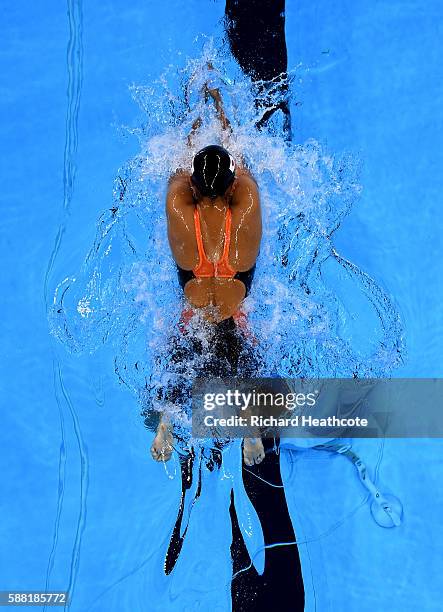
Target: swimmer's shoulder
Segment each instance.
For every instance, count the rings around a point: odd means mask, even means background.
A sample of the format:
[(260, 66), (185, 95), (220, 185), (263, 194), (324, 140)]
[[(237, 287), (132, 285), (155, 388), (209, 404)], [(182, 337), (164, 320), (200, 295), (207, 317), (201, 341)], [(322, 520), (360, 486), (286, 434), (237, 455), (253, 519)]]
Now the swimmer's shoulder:
[(252, 173), (248, 167), (243, 163), (237, 165), (235, 172), (237, 180), (242, 181), (253, 181), (257, 186), (257, 183)]
[(173, 189), (188, 188), (190, 191), (189, 183), (190, 173), (182, 169), (178, 169), (169, 177), (168, 184), (168, 190)]
[(250, 206), (252, 200), (253, 204), (259, 207), (260, 202), (258, 186), (256, 181), (249, 169), (244, 166), (238, 166), (236, 169), (236, 180), (233, 195), (233, 205), (241, 206), (243, 204)]
[(170, 176), (168, 183), (166, 203), (167, 209), (171, 213), (173, 209), (181, 208), (182, 206), (186, 206), (193, 203), (193, 196), (190, 184), (190, 173), (182, 170), (178, 170)]

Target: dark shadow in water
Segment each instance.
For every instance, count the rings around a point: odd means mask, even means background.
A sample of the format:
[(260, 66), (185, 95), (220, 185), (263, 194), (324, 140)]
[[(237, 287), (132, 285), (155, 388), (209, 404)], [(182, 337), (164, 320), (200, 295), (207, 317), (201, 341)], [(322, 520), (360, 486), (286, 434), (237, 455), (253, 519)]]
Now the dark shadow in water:
[[(285, 0), (226, 0), (225, 17), (225, 28), (232, 53), (244, 73), (252, 79), (256, 87), (256, 107), (263, 110), (262, 118), (257, 122), (257, 129), (270, 128), (270, 118), (279, 110), (283, 113), (283, 132), (287, 140), (291, 140), (291, 119), (289, 105), (289, 89), (287, 79), (287, 52), (285, 36)], [(241, 573), (233, 580), (231, 590), (234, 611), (243, 612), (250, 610), (285, 608), (289, 605), (291, 610), (304, 610), (304, 590), (298, 549), (295, 545), (267, 549), (264, 575), (259, 576), (254, 567)], [(256, 476), (281, 487), (279, 456), (272, 449), (272, 444), (264, 440), (267, 454), (263, 463), (249, 470), (243, 469), (243, 478), (246, 491), (258, 514), (262, 527), (266, 545), (282, 542), (293, 542), (295, 538), (287, 507), (283, 488), (276, 488), (260, 480)], [(233, 537), (231, 549), (235, 573), (250, 565), (250, 560), (238, 524), (235, 509), (235, 501), (232, 497), (230, 509)]]
[[(164, 569), (166, 575), (170, 574), (174, 568), (180, 554), (189, 524), (189, 515), (186, 526), (182, 530), (182, 524), (184, 512), (186, 491), (190, 489), (192, 485), (192, 479), (193, 467), (195, 456), (194, 451), (187, 456), (180, 458), (182, 485), (182, 489), (178, 514), (171, 537), (165, 560)], [(194, 498), (192, 502), (191, 509), (195, 502), (201, 494), (201, 459), (198, 474), (198, 486)]]
[[(287, 140), (291, 140), (291, 118), (288, 100), (289, 94), (287, 79), (287, 52), (285, 36), (285, 0), (226, 0), (225, 17), (225, 28), (232, 53), (244, 73), (251, 77), (257, 86), (256, 107), (263, 109), (263, 114), (256, 127), (260, 129), (268, 126), (269, 121), (276, 111), (280, 110), (284, 114), (283, 131)], [(280, 101), (276, 104), (276, 92)]]
[[(258, 575), (254, 567), (242, 572), (232, 581), (231, 590), (233, 608), (234, 612), (286, 609), (296, 612), (304, 610), (304, 589), (297, 545), (278, 547), (266, 550), (265, 570), (262, 576)], [(273, 442), (264, 439), (266, 458), (261, 464), (252, 468), (243, 469), (243, 478), (246, 491), (257, 512), (262, 526), (265, 544), (270, 545), (281, 542), (293, 542), (295, 538), (285, 499), (284, 489), (270, 486), (268, 482), (281, 488), (282, 482), (280, 474), (279, 455), (272, 450)], [(231, 548), (234, 574), (250, 565), (251, 561), (240, 531), (235, 510), (235, 500), (231, 495), (230, 511), (233, 537)], [(264, 480), (259, 480), (257, 476)]]

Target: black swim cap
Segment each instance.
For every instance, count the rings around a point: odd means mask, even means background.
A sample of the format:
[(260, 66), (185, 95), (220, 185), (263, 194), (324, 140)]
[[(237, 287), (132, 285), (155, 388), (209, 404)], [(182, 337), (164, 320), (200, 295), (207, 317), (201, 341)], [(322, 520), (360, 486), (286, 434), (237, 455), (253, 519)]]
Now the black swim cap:
[(201, 195), (213, 198), (224, 194), (227, 189), (234, 180), (235, 161), (228, 151), (222, 147), (217, 145), (211, 145), (204, 148), (197, 153), (193, 160), (191, 181), (196, 185)]

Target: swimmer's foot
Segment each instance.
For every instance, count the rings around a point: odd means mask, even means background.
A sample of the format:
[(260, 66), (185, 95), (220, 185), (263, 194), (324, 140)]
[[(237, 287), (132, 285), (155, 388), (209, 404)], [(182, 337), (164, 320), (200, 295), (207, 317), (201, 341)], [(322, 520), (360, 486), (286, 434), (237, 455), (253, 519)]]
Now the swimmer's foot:
[(152, 458), (156, 461), (168, 461), (171, 456), (173, 448), (172, 426), (163, 420), (161, 420), (158, 427), (157, 432), (150, 449)]
[(252, 466), (261, 463), (265, 456), (263, 444), (261, 438), (257, 437), (258, 438), (245, 438), (243, 445), (243, 455), (244, 461), (247, 466)]

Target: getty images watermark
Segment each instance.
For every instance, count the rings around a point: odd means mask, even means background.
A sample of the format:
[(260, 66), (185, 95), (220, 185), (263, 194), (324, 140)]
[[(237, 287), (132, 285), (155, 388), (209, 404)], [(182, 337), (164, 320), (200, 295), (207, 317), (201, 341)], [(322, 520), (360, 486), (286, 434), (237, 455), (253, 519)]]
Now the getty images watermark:
[(228, 438), (260, 435), (264, 437), (317, 437), (321, 438), (342, 437), (443, 437), (443, 379), (292, 379), (266, 378), (262, 379), (196, 379), (193, 391), (193, 436), (198, 437), (217, 437)]
[[(203, 418), (205, 426), (209, 428), (230, 427), (258, 428), (291, 427), (368, 427), (368, 419), (359, 417), (351, 418), (339, 418), (334, 415), (323, 418), (317, 418), (311, 415), (299, 414), (293, 414), (299, 409), (310, 407), (315, 407), (319, 394), (318, 390), (306, 393), (300, 392), (277, 393), (252, 390), (248, 392), (243, 392), (238, 389), (228, 389), (224, 392), (207, 392), (203, 394), (203, 407), (206, 412), (228, 407), (237, 409), (240, 413), (227, 416), (221, 416), (214, 414), (206, 414)], [(254, 414), (250, 411), (256, 408), (261, 408), (265, 411), (279, 409), (286, 411), (277, 416), (273, 414)]]

